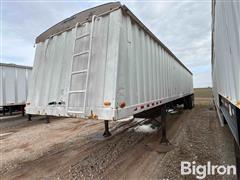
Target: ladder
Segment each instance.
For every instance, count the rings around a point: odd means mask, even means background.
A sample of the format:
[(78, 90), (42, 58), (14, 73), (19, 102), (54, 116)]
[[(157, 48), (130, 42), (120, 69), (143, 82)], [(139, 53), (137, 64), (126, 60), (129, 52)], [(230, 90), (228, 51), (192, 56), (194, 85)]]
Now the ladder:
[[(90, 33), (89, 32), (84, 34), (80, 36), (77, 35), (77, 29), (79, 24), (78, 22), (75, 26), (75, 36), (73, 46), (73, 53), (71, 61), (71, 70), (69, 87), (67, 105), (67, 113), (78, 114), (85, 114), (86, 108), (87, 92), (89, 76), (89, 72), (91, 56), (92, 41), (93, 35), (95, 15), (92, 16), (92, 17)], [(87, 68), (75, 71), (73, 65), (74, 58), (82, 55), (87, 55), (87, 59), (83, 61), (87, 61)], [(72, 80), (74, 75), (80, 74), (84, 74), (85, 72), (85, 77), (81, 80), (86, 82), (77, 82), (85, 84), (85, 88), (81, 89), (71, 89), (72, 85)], [(76, 41), (87, 37), (89, 37), (89, 49), (85, 50), (82, 52), (75, 52), (76, 42)], [(73, 108), (77, 108), (77, 110), (71, 110), (71, 105), (70, 99), (71, 101), (71, 95), (76, 94), (83, 95), (83, 106), (78, 106)], [(82, 99), (78, 98), (80, 99), (75, 99), (78, 103), (79, 105), (79, 101)], [(81, 111), (80, 109), (81, 107)]]

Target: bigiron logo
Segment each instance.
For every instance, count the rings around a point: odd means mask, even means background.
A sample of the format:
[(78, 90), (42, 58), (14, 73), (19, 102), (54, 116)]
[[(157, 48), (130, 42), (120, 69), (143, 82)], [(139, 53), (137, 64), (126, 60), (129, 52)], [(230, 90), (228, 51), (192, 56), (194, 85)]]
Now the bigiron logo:
[(206, 165), (197, 165), (195, 161), (191, 162), (185, 161), (181, 161), (181, 175), (192, 175), (196, 176), (197, 179), (204, 179), (206, 176), (211, 175), (236, 175), (236, 166), (234, 165), (212, 165), (210, 161), (208, 161)]

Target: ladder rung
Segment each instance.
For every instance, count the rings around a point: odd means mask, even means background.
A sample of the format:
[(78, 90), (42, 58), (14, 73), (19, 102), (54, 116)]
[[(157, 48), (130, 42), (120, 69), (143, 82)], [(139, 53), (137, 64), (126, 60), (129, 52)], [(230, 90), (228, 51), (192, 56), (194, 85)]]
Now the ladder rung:
[(85, 90), (76, 90), (74, 91), (69, 91), (69, 94), (76, 93), (85, 93), (87, 91)]
[(86, 34), (76, 37), (76, 40), (83, 38), (87, 36), (91, 36), (89, 35), (91, 34), (87, 33)]
[(81, 114), (85, 113), (82, 111), (78, 111), (68, 110), (68, 113), (72, 113)]
[(80, 55), (89, 53), (89, 51), (83, 51), (85, 52), (81, 52), (73, 55), (73, 57), (78, 56)]
[(70, 74), (74, 75), (72, 74), (77, 74), (84, 73), (88, 71), (87, 69), (83, 69), (85, 70), (78, 71), (74, 71)]

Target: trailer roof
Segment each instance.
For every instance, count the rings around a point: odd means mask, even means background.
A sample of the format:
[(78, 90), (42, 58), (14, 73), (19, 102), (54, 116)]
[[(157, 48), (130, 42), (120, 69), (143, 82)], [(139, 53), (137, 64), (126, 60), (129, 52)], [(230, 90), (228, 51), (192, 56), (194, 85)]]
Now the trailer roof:
[(123, 12), (130, 16), (132, 20), (136, 23), (147, 33), (158, 43), (183, 67), (192, 75), (192, 72), (174, 55), (157, 37), (139, 20), (125, 5), (121, 5), (121, 3), (119, 2), (110, 2), (112, 3), (108, 3), (85, 10), (74, 15), (58, 23), (47, 30), (41, 34), (36, 38), (36, 43), (43, 42), (47, 39), (53, 36), (63, 32), (71, 29), (74, 28), (77, 23), (81, 23), (89, 21), (91, 21), (91, 17), (94, 15), (98, 16), (104, 14), (109, 13), (116, 10), (120, 8), (124, 11)]
[(57, 34), (73, 28), (77, 23), (81, 23), (89, 21), (91, 21), (91, 17), (94, 15), (99, 15), (104, 13), (109, 12), (115, 9), (119, 9), (121, 6), (120, 2), (111, 2), (113, 3), (108, 3), (98, 6), (82, 11), (58, 23), (47, 30), (41, 34), (36, 38), (36, 43), (42, 42), (46, 40), (48, 38)]
[(32, 67), (23, 65), (18, 65), (10, 63), (0, 63), (0, 66), (11, 67), (23, 68), (28, 69), (32, 69)]

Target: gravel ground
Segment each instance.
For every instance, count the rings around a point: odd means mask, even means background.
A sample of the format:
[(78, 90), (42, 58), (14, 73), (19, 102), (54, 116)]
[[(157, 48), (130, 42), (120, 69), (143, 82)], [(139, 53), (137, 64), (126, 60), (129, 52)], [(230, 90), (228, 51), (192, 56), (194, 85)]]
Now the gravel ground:
[[(234, 152), (233, 140), (231, 135), (227, 127), (222, 128), (218, 122), (216, 122), (216, 114), (211, 104), (207, 106), (200, 105), (194, 108), (195, 115), (186, 117), (186, 122), (182, 124), (181, 130), (178, 135), (176, 139), (174, 139), (174, 143), (176, 147), (173, 151), (169, 152), (164, 159), (163, 173), (159, 178), (174, 179), (194, 179), (194, 176), (187, 176), (183, 178), (180, 174), (180, 165), (181, 161), (188, 161), (190, 162), (195, 161), (197, 164), (206, 165), (209, 160), (213, 165), (235, 165)], [(204, 179), (224, 179), (222, 180), (231, 179), (238, 179), (234, 176), (222, 176), (208, 176)]]
[[(235, 164), (233, 141), (232, 137), (227, 127), (221, 128), (215, 114), (216, 113), (211, 103), (212, 99), (198, 99), (197, 106), (193, 109), (184, 111), (180, 109), (175, 113), (168, 114), (167, 121), (167, 135), (172, 145), (170, 151), (165, 153), (159, 153), (159, 134), (154, 121), (140, 119), (136, 119), (128, 122), (114, 123), (110, 123), (110, 127), (112, 136), (108, 138), (102, 138), (103, 128), (103, 123), (99, 121), (74, 119), (70, 118), (60, 118), (52, 119), (50, 124), (45, 124), (43, 120), (36, 117), (32, 122), (28, 122), (23, 118), (16, 118), (10, 121), (0, 121), (1, 131), (1, 145), (0, 150), (1, 158), (0, 171), (1, 179), (195, 179), (195, 176), (180, 176), (180, 165), (181, 161), (196, 161), (197, 164), (206, 164), (207, 160), (214, 164)], [(207, 176), (207, 179), (237, 179), (233, 176)]]

